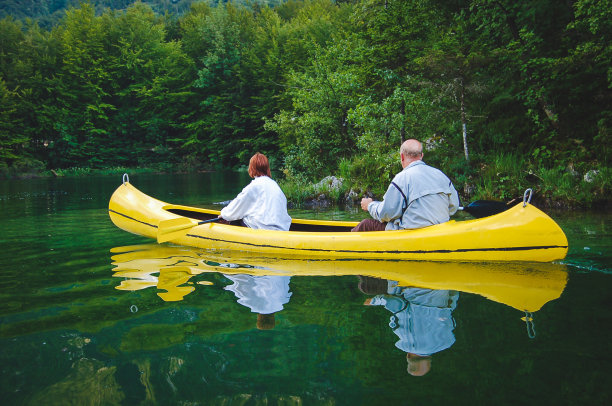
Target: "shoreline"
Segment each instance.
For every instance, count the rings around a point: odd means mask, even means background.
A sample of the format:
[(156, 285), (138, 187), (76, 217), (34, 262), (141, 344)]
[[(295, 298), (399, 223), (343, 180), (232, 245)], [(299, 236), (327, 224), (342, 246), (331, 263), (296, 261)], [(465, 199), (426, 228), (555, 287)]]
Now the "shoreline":
[[(542, 197), (533, 196), (530, 203), (543, 210), (559, 210), (568, 211), (572, 210), (589, 211), (606, 211), (612, 209), (612, 199), (608, 200), (592, 202), (588, 204), (584, 203), (569, 203), (565, 201)], [(300, 201), (292, 200), (288, 197), (288, 201), (292, 208), (303, 208), (317, 210), (327, 209), (337, 207), (359, 207), (359, 202), (361, 198), (366, 196), (361, 196), (349, 203), (347, 194), (347, 201), (337, 202), (324, 195), (320, 195)], [(462, 204), (468, 204), (473, 201), (480, 200), (491, 200), (502, 201), (498, 199), (466, 199), (460, 196), (460, 200)], [(519, 199), (515, 199), (514, 204), (518, 203)], [(374, 199), (381, 200), (382, 196)]]
[[(346, 182), (334, 176), (329, 176), (316, 183), (308, 183), (305, 187), (303, 182), (294, 182), (287, 180), (280, 180), (279, 184), (286, 194), (289, 205), (293, 208), (304, 208), (318, 210), (341, 207), (358, 207), (362, 197), (371, 197), (379, 201), (383, 197), (369, 191), (350, 187), (351, 182)], [(75, 178), (87, 176), (99, 176), (129, 174), (163, 174), (172, 173), (181, 174), (215, 172), (215, 170), (176, 171), (166, 168), (133, 168), (118, 167), (114, 168), (97, 169), (85, 168), (72, 168), (61, 170), (56, 169), (40, 172), (25, 172), (2, 177), (2, 180), (24, 180), (41, 178)], [(537, 190), (542, 188), (550, 190), (555, 187), (539, 184), (533, 184), (534, 191), (531, 203), (540, 209), (555, 210), (608, 210), (612, 208), (612, 198), (589, 201), (574, 200), (548, 196)], [(508, 202), (514, 200), (522, 200), (522, 196), (506, 200), (479, 195), (477, 191), (468, 197), (458, 189), (462, 205), (477, 200), (492, 200)]]
[[(329, 175), (318, 183), (311, 183), (306, 186), (297, 185), (289, 181), (281, 181), (280, 186), (284, 190), (288, 200), (295, 207), (303, 207), (313, 209), (323, 209), (333, 207), (355, 206), (359, 207), (360, 201), (363, 197), (369, 197), (381, 201), (383, 193), (377, 194), (370, 191), (351, 187), (351, 182), (345, 186), (342, 180)], [(612, 208), (612, 199), (608, 198), (585, 201), (547, 195), (544, 191), (553, 189), (551, 187), (540, 183), (530, 186), (533, 191), (531, 203), (538, 208), (549, 210), (608, 210)], [(463, 192), (465, 188), (458, 188), (461, 205), (465, 205), (478, 200), (492, 200), (515, 204), (523, 200), (523, 196), (526, 188), (522, 190), (516, 187), (517, 192), (513, 198), (502, 199), (485, 195), (477, 191), (469, 195)]]

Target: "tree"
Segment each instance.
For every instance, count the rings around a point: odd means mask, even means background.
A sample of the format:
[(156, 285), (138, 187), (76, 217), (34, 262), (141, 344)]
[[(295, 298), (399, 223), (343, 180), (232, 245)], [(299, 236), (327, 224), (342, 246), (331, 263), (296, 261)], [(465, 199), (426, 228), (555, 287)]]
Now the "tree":
[(114, 135), (112, 153), (117, 150), (124, 151), (117, 157), (124, 160), (124, 164), (135, 161), (140, 165), (154, 165), (160, 162), (168, 162), (174, 160), (169, 140), (179, 136), (184, 130), (180, 119), (184, 113), (181, 107), (191, 94), (189, 88), (194, 78), (195, 73), (192, 62), (182, 50), (177, 41), (166, 42), (165, 26), (162, 19), (158, 18), (148, 6), (138, 4), (131, 7), (123, 13), (106, 13), (103, 17), (103, 24), (108, 35), (106, 42), (110, 61), (107, 68), (114, 80), (110, 83), (111, 87), (108, 91), (110, 103), (118, 108), (111, 116), (109, 124), (110, 130)]
[(16, 93), (8, 89), (4, 81), (0, 79), (0, 169), (5, 169), (11, 167), (17, 162), (25, 158), (23, 150), (29, 139), (22, 133), (22, 121), (16, 113), (18, 109), (17, 106), (18, 102)]
[(54, 128), (56, 135), (50, 146), (51, 163), (61, 166), (71, 165), (99, 167), (103, 162), (98, 151), (110, 142), (109, 124), (109, 115), (117, 108), (108, 102), (109, 83), (113, 80), (108, 71), (108, 53), (105, 47), (105, 31), (101, 19), (95, 16), (94, 8), (87, 4), (82, 4), (81, 8), (68, 10), (63, 25), (53, 32), (61, 45), (60, 50), (62, 65), (52, 82), (57, 103), (47, 106), (47, 115), (54, 117)]
[(19, 49), (23, 42), (24, 38), (21, 24), (17, 23), (11, 18), (0, 19), (0, 168), (8, 168), (17, 160), (23, 157), (20, 150), (23, 143), (27, 143), (28, 139), (23, 133), (22, 122), (17, 113), (19, 105), (18, 94), (14, 89), (18, 88), (18, 74), (20, 53)]
[(242, 31), (241, 22), (245, 11), (239, 11), (230, 4), (198, 14), (197, 18), (188, 18), (184, 36), (193, 47), (189, 52), (196, 58), (197, 78), (194, 82), (196, 90), (194, 104), (186, 114), (188, 134), (182, 145), (184, 149), (192, 150), (193, 154), (210, 166), (233, 165), (237, 163), (235, 152), (240, 149), (239, 142), (242, 130), (238, 124), (240, 120), (236, 106), (240, 105), (241, 89), (237, 74), (241, 60), (243, 47), (248, 46), (249, 39)]
[(582, 141), (577, 146), (584, 156), (579, 156), (586, 161), (596, 158), (600, 164), (608, 165), (611, 160), (612, 146), (610, 131), (612, 124), (612, 94), (610, 90), (612, 86), (612, 0), (579, 0), (574, 3), (575, 18), (567, 26), (568, 36), (573, 39), (566, 57), (561, 60), (559, 71), (563, 73), (566, 85), (562, 93), (562, 99), (566, 101), (567, 109), (567, 125), (574, 138)]
[(363, 86), (358, 72), (360, 67), (352, 63), (355, 51), (353, 42), (345, 41), (325, 49), (319, 48), (313, 57), (311, 64), (305, 72), (293, 72), (287, 85), (293, 104), (291, 109), (282, 111), (267, 123), (266, 127), (275, 131), (281, 135), (283, 149), (287, 155), (287, 164), (290, 168), (294, 167), (298, 172), (305, 172), (308, 177), (315, 178), (323, 176), (338, 166), (340, 157), (348, 158), (354, 152), (356, 137), (348, 120), (349, 111), (357, 104)]
[[(464, 155), (466, 162), (470, 162), (470, 150), (468, 140), (468, 123), (474, 118), (488, 117), (486, 111), (480, 111), (482, 103), (478, 98), (489, 89), (487, 85), (491, 81), (486, 72), (488, 61), (481, 43), (477, 42), (471, 37), (468, 23), (463, 12), (454, 13), (453, 19), (449, 24), (448, 28), (439, 30), (438, 36), (432, 40), (430, 47), (419, 57), (414, 60), (420, 71), (422, 79), (421, 86), (432, 87), (430, 91), (432, 98), (440, 107), (435, 115), (436, 127), (430, 129), (430, 133), (440, 134), (448, 139), (456, 139), (456, 129), (460, 127)], [(474, 126), (484, 133), (483, 128), (478, 125)]]

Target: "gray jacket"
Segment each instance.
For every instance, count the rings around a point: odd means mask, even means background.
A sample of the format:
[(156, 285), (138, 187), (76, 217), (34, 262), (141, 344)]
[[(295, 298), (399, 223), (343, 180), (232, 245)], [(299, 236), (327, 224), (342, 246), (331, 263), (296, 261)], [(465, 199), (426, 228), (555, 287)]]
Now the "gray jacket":
[(412, 163), (395, 176), (384, 196), (382, 202), (374, 201), (368, 205), (368, 211), (373, 218), (382, 222), (387, 222), (386, 230), (415, 229), (430, 226), (448, 221), (451, 215), (455, 213), (459, 205), (458, 194), (449, 178), (441, 171), (426, 164), (420, 160)]
[(437, 290), (409, 287), (390, 287), (389, 294), (393, 291), (398, 293), (386, 295), (378, 295), (371, 299), (371, 305), (382, 305), (394, 314), (391, 318), (390, 326), (399, 339), (395, 345), (403, 351), (423, 356), (428, 356), (451, 347), (455, 341), (454, 331), (455, 324), (452, 314), (457, 305), (459, 295), (458, 291)]

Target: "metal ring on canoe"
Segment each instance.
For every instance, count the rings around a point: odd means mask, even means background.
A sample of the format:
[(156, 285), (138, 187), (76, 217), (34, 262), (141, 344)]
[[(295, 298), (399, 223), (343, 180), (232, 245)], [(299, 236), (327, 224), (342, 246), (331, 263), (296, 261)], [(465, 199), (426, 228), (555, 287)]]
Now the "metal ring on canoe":
[(129, 183), (129, 175), (126, 173), (124, 173), (123, 176), (123, 184)]
[(532, 196), (533, 193), (531, 188), (529, 188), (524, 192), (523, 203), (523, 207), (527, 207), (525, 206), (530, 203)]

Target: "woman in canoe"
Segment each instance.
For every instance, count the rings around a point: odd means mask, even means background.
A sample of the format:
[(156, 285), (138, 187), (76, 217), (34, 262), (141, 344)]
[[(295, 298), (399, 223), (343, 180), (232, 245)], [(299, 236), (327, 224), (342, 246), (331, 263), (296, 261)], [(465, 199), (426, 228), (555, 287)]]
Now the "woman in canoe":
[[(262, 229), (288, 231), (291, 224), (291, 218), (288, 214), (286, 197), (276, 182), (271, 177), (269, 162), (266, 156), (257, 152), (250, 160), (248, 170), (249, 176), (253, 179), (230, 204), (222, 209), (219, 217), (228, 222), (239, 220), (248, 227), (255, 229)], [(234, 291), (239, 303), (250, 308), (252, 312), (257, 313), (257, 328), (261, 330), (274, 329), (275, 321), (275, 313), (283, 309), (283, 305), (287, 303), (291, 294), (289, 290), (290, 276), (273, 275), (269, 276), (241, 275), (223, 275), (234, 283), (224, 289)]]
[(291, 224), (291, 218), (287, 211), (287, 199), (278, 185), (271, 177), (269, 162), (266, 156), (258, 152), (251, 157), (248, 170), (249, 176), (254, 179), (227, 206), (222, 209), (219, 217), (229, 222), (241, 220), (243, 224), (249, 228), (288, 231)]

